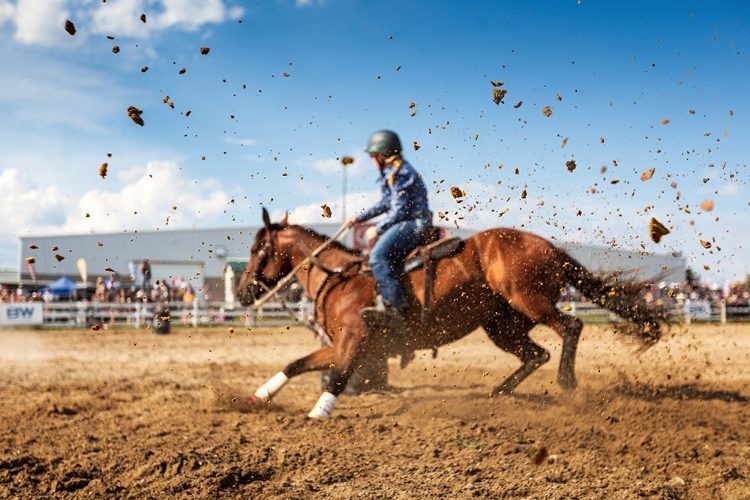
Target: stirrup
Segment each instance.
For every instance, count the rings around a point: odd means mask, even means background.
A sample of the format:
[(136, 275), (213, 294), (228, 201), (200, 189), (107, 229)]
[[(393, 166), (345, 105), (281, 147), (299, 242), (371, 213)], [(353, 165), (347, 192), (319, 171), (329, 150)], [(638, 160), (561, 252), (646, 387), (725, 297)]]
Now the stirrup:
[(405, 323), (404, 317), (401, 313), (394, 309), (388, 308), (380, 308), (376, 306), (369, 306), (371, 307), (366, 307), (360, 310), (360, 316), (364, 321), (373, 320), (380, 320), (384, 322), (396, 322)]
[(406, 329), (406, 322), (404, 316), (395, 308), (385, 307), (381, 304), (374, 306), (366, 307), (360, 310), (360, 316), (366, 324), (376, 325), (380, 327), (387, 328), (391, 332), (395, 332), (401, 335)]

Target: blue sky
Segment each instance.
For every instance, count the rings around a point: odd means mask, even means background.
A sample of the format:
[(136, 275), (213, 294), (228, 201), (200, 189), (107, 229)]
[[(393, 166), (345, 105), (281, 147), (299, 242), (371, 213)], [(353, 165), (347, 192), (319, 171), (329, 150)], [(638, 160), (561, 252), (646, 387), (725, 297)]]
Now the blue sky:
[[(429, 183), (432, 209), (444, 215), (446, 224), (476, 229), (500, 225), (523, 228), (552, 239), (660, 253), (681, 252), (702, 278), (723, 284), (750, 274), (749, 196), (747, 167), (750, 106), (745, 90), (750, 79), (750, 7), (741, 2), (596, 2), (587, 0), (438, 2), (328, 0), (243, 2), (231, 0), (0, 0), (0, 138), (0, 268), (18, 267), (18, 236), (257, 225), (264, 205), (277, 217), (289, 210), (294, 222), (325, 222), (320, 205), (330, 205), (334, 221), (343, 220), (341, 156), (356, 159), (347, 169), (347, 215), (368, 205), (377, 197), (374, 168), (362, 151), (371, 131), (388, 127), (400, 132), (407, 156)], [(672, 230), (658, 245), (648, 238), (648, 222), (654, 216)], [(493, 103), (491, 81), (502, 81), (507, 94), (502, 104)], [(130, 105), (143, 110), (144, 127), (134, 124), (125, 113)], [(467, 193), (460, 204), (449, 193), (453, 185)], [(73, 37), (63, 29), (67, 19), (78, 28)], [(109, 163), (106, 179), (98, 174), (103, 161)], [(653, 178), (642, 182), (641, 173), (654, 168)], [(715, 204), (711, 211), (700, 208), (708, 200)]]

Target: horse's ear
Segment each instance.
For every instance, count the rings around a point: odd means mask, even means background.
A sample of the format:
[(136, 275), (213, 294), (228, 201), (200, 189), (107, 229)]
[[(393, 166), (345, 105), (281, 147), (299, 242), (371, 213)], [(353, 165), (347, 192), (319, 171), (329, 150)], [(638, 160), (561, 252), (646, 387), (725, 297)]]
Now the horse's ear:
[(283, 226), (289, 225), (288, 224), (288, 222), (289, 212), (286, 212), (284, 217), (282, 219), (279, 224)]
[(264, 225), (266, 229), (270, 229), (271, 223), (269, 214), (266, 208), (262, 208), (262, 214)]

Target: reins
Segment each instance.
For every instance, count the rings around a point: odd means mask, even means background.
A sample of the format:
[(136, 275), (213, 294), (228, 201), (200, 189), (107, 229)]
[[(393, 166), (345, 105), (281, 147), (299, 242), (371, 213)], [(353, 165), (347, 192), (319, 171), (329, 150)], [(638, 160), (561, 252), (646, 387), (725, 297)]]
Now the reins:
[[(281, 299), (280, 303), (282, 307), (287, 314), (295, 323), (300, 324), (315, 333), (323, 344), (330, 346), (332, 345), (332, 340), (319, 323), (315, 322), (311, 323), (300, 320), (298, 316), (294, 314), (292, 310), (288, 306), (285, 300)], [(268, 293), (271, 289), (262, 283), (259, 283), (262, 288)]]
[(349, 222), (345, 222), (336, 232), (333, 236), (325, 241), (319, 246), (307, 257), (296, 266), (271, 289), (262, 297), (253, 303), (253, 307), (259, 308), (272, 297), (276, 296), (281, 289), (290, 281), (292, 280), (297, 272), (305, 266), (308, 265), (314, 261), (315, 257), (326, 248), (329, 244), (343, 236), (351, 227)]

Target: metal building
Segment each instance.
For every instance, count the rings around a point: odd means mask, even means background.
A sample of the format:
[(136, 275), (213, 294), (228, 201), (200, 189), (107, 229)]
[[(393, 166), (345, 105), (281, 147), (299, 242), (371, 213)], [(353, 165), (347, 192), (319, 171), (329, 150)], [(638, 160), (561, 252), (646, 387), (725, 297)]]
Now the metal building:
[[(106, 278), (115, 273), (123, 287), (140, 287), (142, 279), (139, 266), (147, 258), (151, 266), (152, 283), (157, 280), (183, 280), (191, 283), (197, 291), (207, 286), (216, 301), (232, 300), (238, 272), (245, 268), (253, 239), (258, 226), (212, 229), (149, 231), (130, 231), (118, 233), (45, 236), (25, 236), (20, 238), (19, 261), (19, 282), (42, 286), (65, 275), (81, 284), (84, 280), (91, 284), (100, 276)], [(659, 275), (659, 281), (680, 282), (685, 279), (686, 259), (678, 255), (658, 255), (567, 243), (555, 242), (592, 271), (601, 272), (620, 271), (627, 276), (643, 280)], [(362, 247), (362, 236), (367, 223), (351, 230), (342, 241), (349, 246)], [(340, 226), (336, 224), (318, 224), (307, 226), (320, 233), (332, 236)], [(464, 238), (470, 236), (474, 231), (446, 227), (444, 232)], [(86, 276), (81, 276), (80, 262), (85, 262)], [(33, 264), (27, 264), (27, 259), (33, 260)]]

